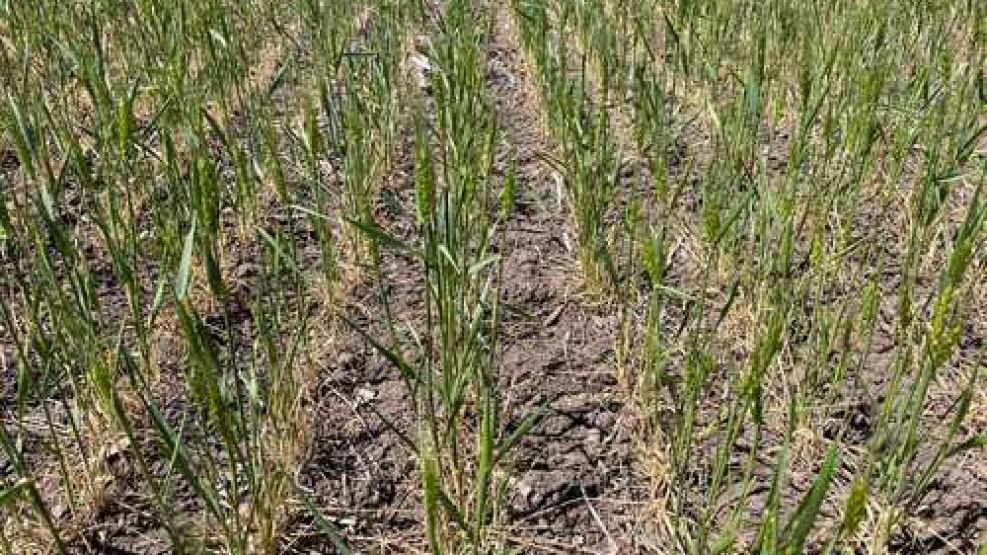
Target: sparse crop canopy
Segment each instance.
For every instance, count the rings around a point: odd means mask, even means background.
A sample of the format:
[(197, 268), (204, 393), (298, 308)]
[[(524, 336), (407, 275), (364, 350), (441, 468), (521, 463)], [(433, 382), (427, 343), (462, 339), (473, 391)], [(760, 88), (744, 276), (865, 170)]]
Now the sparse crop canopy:
[(817, 554), (987, 553), (987, 71), (987, 1), (699, 0), (89, 0), (0, 1), (0, 555), (97, 553), (256, 554), (367, 553), (496, 554), (504, 553)]

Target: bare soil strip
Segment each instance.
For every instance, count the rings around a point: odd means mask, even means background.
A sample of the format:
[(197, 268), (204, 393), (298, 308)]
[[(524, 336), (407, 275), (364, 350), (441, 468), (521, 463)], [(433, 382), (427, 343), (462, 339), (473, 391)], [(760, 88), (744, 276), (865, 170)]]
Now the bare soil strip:
[(510, 418), (519, 418), (540, 406), (550, 409), (542, 422), (524, 442), (516, 458), (508, 503), (513, 522), (510, 536), (532, 553), (612, 553), (633, 551), (632, 500), (643, 498), (631, 464), (631, 435), (635, 417), (625, 404), (617, 381), (614, 344), (619, 322), (616, 313), (579, 295), (580, 277), (573, 248), (574, 238), (558, 183), (543, 160), (552, 148), (543, 131), (534, 75), (524, 61), (508, 2), (496, 1), (493, 39), (488, 52), (488, 80), (504, 133), (517, 160), (518, 192), (514, 216), (506, 228), (505, 302), (523, 309), (506, 317), (503, 331), (504, 351), (501, 388)]

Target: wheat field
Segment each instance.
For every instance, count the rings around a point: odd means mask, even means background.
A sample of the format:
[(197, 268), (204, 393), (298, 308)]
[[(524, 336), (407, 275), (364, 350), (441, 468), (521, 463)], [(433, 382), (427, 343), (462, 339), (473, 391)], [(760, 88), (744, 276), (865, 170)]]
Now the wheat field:
[(987, 3), (977, 0), (298, 0), (0, 0), (0, 554), (625, 554), (987, 554)]

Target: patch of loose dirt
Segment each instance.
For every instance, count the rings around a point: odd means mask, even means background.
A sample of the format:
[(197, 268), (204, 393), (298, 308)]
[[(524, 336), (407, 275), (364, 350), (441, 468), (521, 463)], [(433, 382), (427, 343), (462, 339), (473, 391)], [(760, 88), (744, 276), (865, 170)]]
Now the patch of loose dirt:
[(512, 536), (530, 553), (569, 552), (627, 552), (633, 546), (632, 519), (637, 484), (631, 462), (631, 435), (636, 418), (626, 405), (616, 377), (615, 339), (619, 322), (615, 311), (593, 303), (579, 293), (580, 275), (572, 250), (573, 232), (561, 203), (555, 180), (542, 160), (552, 149), (543, 132), (533, 78), (523, 60), (507, 3), (497, 2), (493, 42), (488, 51), (488, 79), (505, 134), (517, 153), (519, 187), (513, 219), (505, 228), (506, 244), (504, 301), (524, 311), (509, 313), (504, 322), (501, 378), (504, 404), (511, 419), (517, 420), (542, 406), (548, 408), (544, 419), (523, 441), (512, 465), (514, 473), (508, 495)]

